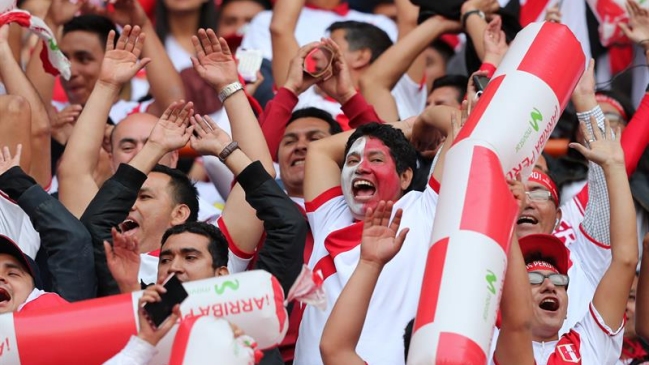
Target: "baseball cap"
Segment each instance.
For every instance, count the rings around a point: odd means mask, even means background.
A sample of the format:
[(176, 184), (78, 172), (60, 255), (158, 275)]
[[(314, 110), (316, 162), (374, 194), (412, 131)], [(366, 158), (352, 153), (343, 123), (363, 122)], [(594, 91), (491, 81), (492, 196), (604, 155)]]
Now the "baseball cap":
[(40, 275), (40, 271), (35, 261), (25, 254), (13, 240), (6, 236), (0, 234), (0, 253), (9, 254), (15, 258), (27, 269), (29, 273), (32, 277), (36, 288), (41, 289), (43, 286), (42, 281)]
[(530, 264), (532, 260), (528, 257), (533, 254), (538, 254), (543, 258), (551, 258), (558, 273), (567, 275), (569, 264), (569, 256), (568, 251), (563, 242), (553, 235), (547, 234), (532, 234), (519, 239), (519, 243), (526, 265)]

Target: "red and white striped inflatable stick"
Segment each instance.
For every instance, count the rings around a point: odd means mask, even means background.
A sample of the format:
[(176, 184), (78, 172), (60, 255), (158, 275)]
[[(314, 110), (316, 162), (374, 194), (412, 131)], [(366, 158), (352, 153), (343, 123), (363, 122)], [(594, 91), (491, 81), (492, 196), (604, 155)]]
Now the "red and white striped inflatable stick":
[[(23, 313), (12, 313), (0, 315), (0, 365), (36, 365), (69, 364), (100, 365), (120, 351), (126, 344), (131, 336), (138, 332), (138, 301), (142, 291), (78, 302), (48, 310), (35, 310)], [(256, 341), (259, 349), (270, 348), (280, 343), (288, 328), (288, 318), (284, 303), (284, 293), (276, 278), (261, 269), (237, 274), (184, 283), (189, 296), (181, 305), (183, 320), (198, 316), (208, 316), (222, 317), (235, 324)], [(173, 341), (177, 329), (177, 325), (160, 342), (157, 347), (159, 351), (150, 364), (155, 365), (168, 364)]]
[(520, 32), (510, 46), (509, 50), (447, 154), (438, 203), (438, 213), (435, 218), (419, 304), (408, 356), (408, 365), (452, 364), (463, 365), (486, 364), (501, 293), (507, 255), (517, 213), (517, 207), (506, 184), (506, 178), (512, 179), (518, 174), (526, 178), (530, 173), (585, 67), (585, 57), (577, 40), (566, 26), (554, 23), (532, 23)]

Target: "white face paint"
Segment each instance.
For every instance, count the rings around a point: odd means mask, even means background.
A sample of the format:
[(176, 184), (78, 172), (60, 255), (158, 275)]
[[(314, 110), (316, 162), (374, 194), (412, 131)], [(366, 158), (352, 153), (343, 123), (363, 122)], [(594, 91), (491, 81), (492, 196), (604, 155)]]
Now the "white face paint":
[[(354, 197), (353, 186), (353, 180), (359, 167), (363, 162), (365, 146), (367, 141), (367, 137), (360, 137), (353, 143), (346, 156), (345, 162), (341, 174), (341, 186), (345, 200), (355, 218), (362, 219), (365, 213), (364, 209), (364, 205), (362, 202), (358, 202)], [(349, 159), (350, 155), (354, 155), (354, 162), (349, 164)]]

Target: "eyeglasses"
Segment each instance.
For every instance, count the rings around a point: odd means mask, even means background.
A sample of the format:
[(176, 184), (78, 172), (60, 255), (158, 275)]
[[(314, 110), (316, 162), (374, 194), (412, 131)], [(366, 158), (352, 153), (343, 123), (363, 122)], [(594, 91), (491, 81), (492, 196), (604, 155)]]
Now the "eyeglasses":
[(537, 190), (527, 191), (526, 194), (529, 200), (533, 201), (537, 201), (539, 202), (551, 200), (552, 196), (550, 192), (546, 190), (540, 189)]
[(527, 273), (529, 278), (530, 284), (535, 285), (539, 285), (543, 283), (546, 278), (547, 278), (551, 281), (553, 285), (563, 287), (568, 285), (569, 281), (569, 277), (566, 275), (555, 273), (545, 275), (539, 272), (532, 271)]

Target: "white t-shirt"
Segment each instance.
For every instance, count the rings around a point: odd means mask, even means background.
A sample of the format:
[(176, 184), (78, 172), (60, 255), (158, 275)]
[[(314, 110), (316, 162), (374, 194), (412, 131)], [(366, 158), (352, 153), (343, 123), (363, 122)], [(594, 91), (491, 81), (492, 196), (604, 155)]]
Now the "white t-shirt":
[(614, 331), (607, 326), (591, 302), (588, 313), (569, 332), (561, 336), (560, 340), (543, 343), (533, 342), (534, 357), (537, 365), (565, 365), (569, 364), (600, 365), (616, 364), (620, 356), (622, 349), (624, 322), (620, 328)]
[(40, 236), (33, 226), (28, 215), (13, 201), (0, 190), (0, 234), (7, 236), (17, 244), (26, 255), (34, 259), (40, 247)]
[(561, 205), (562, 219), (558, 226), (553, 233), (557, 237), (562, 240), (570, 252), (570, 259), (571, 265), (568, 271), (570, 282), (567, 292), (569, 298), (567, 318), (559, 334), (564, 334), (588, 313), (588, 307), (594, 295), (596, 288), (611, 262), (610, 246), (596, 241), (585, 232), (581, 224), (584, 219), (585, 205), (589, 196), (586, 191), (575, 196), (572, 200)]
[[(404, 364), (403, 330), (416, 313), (426, 261), (438, 196), (429, 183), (423, 192), (411, 191), (394, 204), (395, 212), (399, 208), (404, 209), (400, 229), (411, 228), (400, 252), (384, 267), (373, 294), (357, 349), (358, 354), (371, 365), (395, 365)], [(321, 270), (324, 277), (323, 287), (326, 293), (328, 306), (324, 312), (312, 306), (307, 306), (300, 326), (294, 361), (295, 365), (313, 365), (322, 364), (319, 348), (321, 335), (332, 308), (356, 267), (360, 257), (360, 245), (362, 230), (362, 222), (355, 222), (351, 212), (345, 201), (340, 186), (324, 192), (312, 202), (305, 204), (314, 240), (314, 246), (308, 265), (314, 271)]]
[[(386, 32), (393, 42), (397, 40), (397, 29), (395, 23), (387, 17), (380, 15), (369, 14), (351, 10), (345, 15), (340, 15), (331, 11), (316, 9), (304, 7), (301, 12), (295, 30), (295, 36), (299, 45), (302, 46), (314, 41), (320, 40), (325, 34), (327, 29), (332, 23), (340, 21), (352, 20), (366, 22), (374, 25), (380, 28)], [(259, 12), (252, 20), (247, 29), (242, 41), (241, 47), (245, 49), (256, 49), (261, 50), (264, 58), (272, 60), (272, 51), (271, 38), (269, 29), (272, 16), (272, 10)]]

